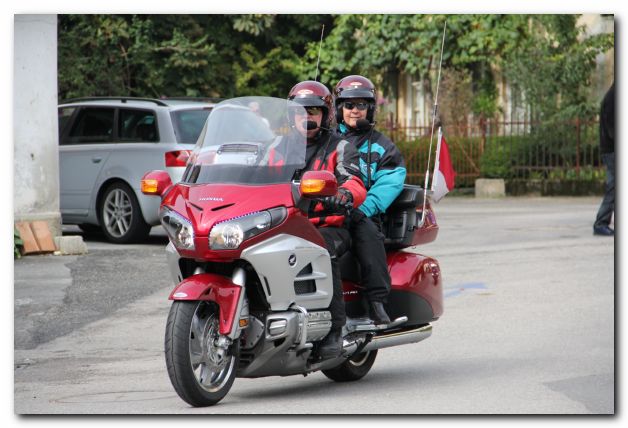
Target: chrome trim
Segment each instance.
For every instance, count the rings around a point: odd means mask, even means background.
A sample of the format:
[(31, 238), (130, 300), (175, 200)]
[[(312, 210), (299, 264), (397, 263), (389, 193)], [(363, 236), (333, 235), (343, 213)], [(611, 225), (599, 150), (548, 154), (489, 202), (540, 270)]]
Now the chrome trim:
[(292, 308), (293, 309), (300, 312), (303, 316), (299, 318), (299, 325), (298, 323), (299, 331), (299, 337), (295, 341), (299, 340), (299, 344), (298, 348), (300, 349), (304, 348), (306, 343), (307, 337), (307, 329), (308, 313), (306, 309), (298, 305), (293, 305)]
[(274, 337), (276, 337), (284, 333), (287, 329), (288, 321), (285, 319), (277, 319), (279, 320), (274, 320), (270, 322), (268, 326), (268, 330), (269, 336)]
[(326, 279), (327, 275), (323, 273), (317, 272), (313, 272), (315, 273), (307, 274), (295, 277), (294, 281), (306, 281), (311, 280)]
[(363, 352), (395, 346), (419, 342), (426, 339), (432, 335), (432, 326), (429, 324), (410, 330), (396, 332), (373, 337), (371, 341), (361, 350)]
[(231, 279), (233, 284), (237, 285), (241, 287), (240, 297), (237, 305), (233, 322), (231, 332), (228, 336), (230, 339), (235, 340), (238, 338), (242, 330), (239, 325), (239, 321), (245, 310), (246, 314), (246, 317), (248, 317), (248, 302), (246, 299), (246, 294), (244, 288), (246, 280), (246, 273), (243, 268), (237, 267), (234, 271)]

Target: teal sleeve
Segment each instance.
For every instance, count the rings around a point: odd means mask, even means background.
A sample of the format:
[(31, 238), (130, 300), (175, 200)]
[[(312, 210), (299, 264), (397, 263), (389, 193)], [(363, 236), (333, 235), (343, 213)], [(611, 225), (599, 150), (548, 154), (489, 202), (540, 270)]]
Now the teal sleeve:
[(377, 214), (384, 213), (387, 209), (402, 191), (406, 175), (406, 168), (401, 166), (393, 169), (388, 169), (378, 170), (373, 177), (373, 183), (368, 192), (365, 201), (361, 204), (359, 208), (366, 216), (370, 217)]

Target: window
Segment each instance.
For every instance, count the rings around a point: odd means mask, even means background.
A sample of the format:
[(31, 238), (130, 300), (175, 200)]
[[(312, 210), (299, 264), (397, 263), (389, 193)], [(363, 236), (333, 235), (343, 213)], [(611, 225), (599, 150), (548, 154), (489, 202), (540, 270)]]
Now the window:
[(73, 114), (77, 107), (66, 107), (68, 108), (58, 109), (58, 128), (59, 144), (61, 145), (65, 143), (63, 136), (63, 132)]
[(195, 144), (204, 126), (211, 109), (203, 109), (201, 110), (181, 110), (171, 113), (175, 130), (178, 142), (182, 144)]
[(114, 116), (114, 108), (83, 108), (79, 113), (79, 115), (69, 135), (69, 143), (89, 143), (108, 142), (112, 140)]
[(156, 124), (155, 115), (153, 111), (142, 110), (120, 109), (119, 114), (119, 128), (118, 133), (120, 141), (125, 142), (131, 141), (138, 142), (154, 142), (158, 141), (158, 136)]

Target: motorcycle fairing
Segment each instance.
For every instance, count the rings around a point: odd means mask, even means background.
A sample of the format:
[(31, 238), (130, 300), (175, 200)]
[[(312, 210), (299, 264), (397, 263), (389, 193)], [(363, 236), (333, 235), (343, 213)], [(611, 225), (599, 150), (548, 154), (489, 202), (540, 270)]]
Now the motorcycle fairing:
[(218, 304), (220, 311), (220, 317), (219, 330), (220, 334), (227, 335), (231, 333), (236, 315), (242, 287), (233, 283), (231, 279), (220, 275), (208, 273), (203, 273), (190, 276), (182, 281), (170, 294), (169, 300), (206, 301), (212, 301)]
[[(273, 311), (288, 309), (294, 303), (308, 310), (315, 309), (326, 309), (329, 305), (333, 292), (333, 288), (330, 257), (327, 249), (312, 242), (297, 236), (281, 233), (255, 245), (249, 247), (242, 251), (241, 258), (249, 262), (258, 275), (268, 303)], [(314, 286), (310, 290), (300, 287), (307, 281)]]

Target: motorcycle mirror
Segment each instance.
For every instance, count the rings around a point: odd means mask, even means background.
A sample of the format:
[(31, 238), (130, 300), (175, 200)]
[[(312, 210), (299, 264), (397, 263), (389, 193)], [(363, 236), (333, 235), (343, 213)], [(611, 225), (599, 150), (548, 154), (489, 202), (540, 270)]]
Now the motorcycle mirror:
[(335, 175), (329, 171), (324, 171), (306, 171), (303, 175), (300, 184), (300, 191), (301, 195), (309, 197), (317, 197), (334, 196), (337, 192), (338, 184)]
[(168, 189), (172, 186), (172, 182), (168, 172), (160, 170), (154, 170), (149, 172), (148, 172), (142, 177), (141, 182), (141, 190), (143, 194), (149, 195), (160, 196), (160, 197), (164, 195)]

